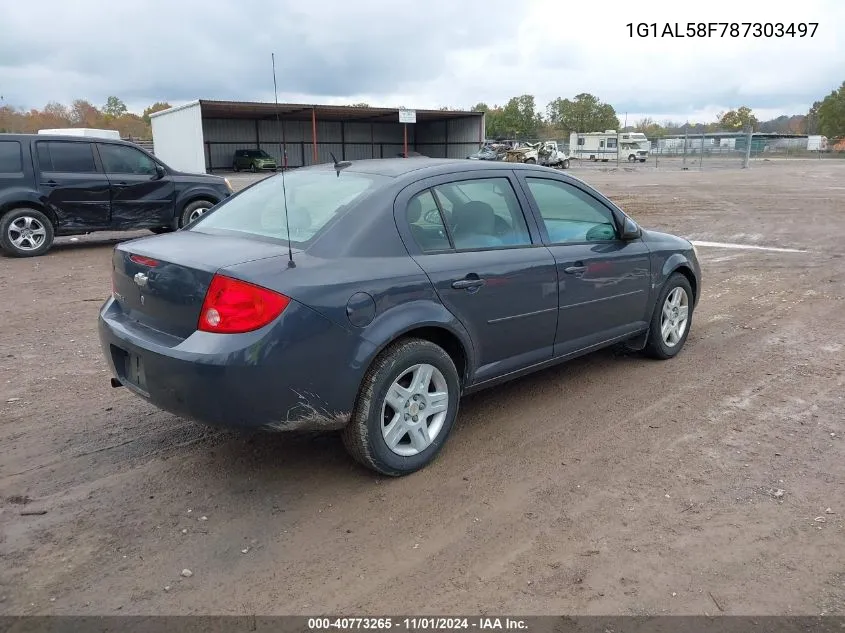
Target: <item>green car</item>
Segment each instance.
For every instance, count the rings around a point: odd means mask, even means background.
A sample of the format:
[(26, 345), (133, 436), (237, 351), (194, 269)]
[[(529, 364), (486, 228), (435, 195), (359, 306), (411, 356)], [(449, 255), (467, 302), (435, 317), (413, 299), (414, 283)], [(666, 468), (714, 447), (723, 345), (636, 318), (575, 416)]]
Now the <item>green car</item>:
[(233, 159), (233, 170), (237, 172), (243, 169), (248, 169), (254, 172), (267, 169), (277, 170), (276, 159), (263, 150), (253, 149), (242, 149), (236, 150)]

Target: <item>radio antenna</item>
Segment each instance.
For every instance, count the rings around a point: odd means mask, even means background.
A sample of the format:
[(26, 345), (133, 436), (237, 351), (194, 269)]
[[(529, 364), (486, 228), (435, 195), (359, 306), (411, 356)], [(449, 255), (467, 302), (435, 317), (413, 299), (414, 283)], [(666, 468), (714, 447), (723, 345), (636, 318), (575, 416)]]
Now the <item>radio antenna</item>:
[(280, 135), (280, 148), (282, 151), (282, 158), (283, 162), (281, 178), (282, 182), (283, 198), (286, 231), (288, 240), (288, 252), (289, 256), (288, 267), (293, 269), (296, 265), (293, 259), (286, 194), (285, 178), (285, 174), (287, 166), (286, 153), (286, 149), (282, 146), (284, 131), (280, 119), (278, 103), (278, 96), (274, 53), (271, 53), (271, 57), (273, 77), (275, 106), (276, 120)]

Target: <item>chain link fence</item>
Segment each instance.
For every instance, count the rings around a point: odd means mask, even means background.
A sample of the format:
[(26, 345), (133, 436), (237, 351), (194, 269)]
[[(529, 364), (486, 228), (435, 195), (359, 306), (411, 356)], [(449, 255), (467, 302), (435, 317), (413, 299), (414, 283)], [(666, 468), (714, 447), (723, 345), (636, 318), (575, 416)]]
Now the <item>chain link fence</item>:
[[(623, 151), (618, 156), (605, 154), (603, 158), (593, 161), (587, 158), (571, 158), (571, 165), (576, 168), (596, 168), (623, 167), (633, 169), (649, 168), (686, 170), (735, 169), (766, 161), (799, 160), (845, 160), (845, 136), (829, 138), (814, 136), (784, 136), (761, 134), (751, 135), (741, 134), (698, 134), (655, 136), (647, 138), (650, 144), (648, 157), (645, 163), (630, 162)], [(559, 148), (571, 155), (569, 138), (555, 138), (531, 139), (523, 142), (556, 141)]]
[(648, 164), (659, 169), (673, 169), (698, 170), (747, 167), (762, 161), (815, 160), (845, 159), (845, 137), (834, 138), (798, 136), (794, 137), (756, 134), (752, 135), (715, 135), (699, 134), (693, 135), (651, 137)]

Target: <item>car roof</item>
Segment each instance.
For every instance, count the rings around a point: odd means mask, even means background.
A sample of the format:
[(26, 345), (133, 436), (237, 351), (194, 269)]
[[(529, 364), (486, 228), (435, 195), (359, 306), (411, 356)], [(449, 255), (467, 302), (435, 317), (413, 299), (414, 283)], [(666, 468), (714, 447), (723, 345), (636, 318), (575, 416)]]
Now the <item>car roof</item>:
[(0, 140), (14, 140), (23, 141), (37, 139), (37, 140), (56, 141), (96, 142), (129, 145), (127, 146), (138, 147), (135, 143), (121, 139), (113, 138), (89, 136), (82, 136), (55, 134), (36, 134), (14, 133), (0, 133)]
[[(395, 178), (410, 175), (421, 178), (443, 174), (480, 171), (500, 170), (504, 171), (515, 170), (537, 171), (561, 173), (546, 167), (512, 162), (482, 161), (482, 162), (463, 159), (450, 159), (419, 157), (405, 158), (371, 159), (350, 161), (350, 165), (343, 170), (356, 173), (380, 175)], [(309, 166), (305, 169), (333, 170), (335, 166), (331, 163)]]

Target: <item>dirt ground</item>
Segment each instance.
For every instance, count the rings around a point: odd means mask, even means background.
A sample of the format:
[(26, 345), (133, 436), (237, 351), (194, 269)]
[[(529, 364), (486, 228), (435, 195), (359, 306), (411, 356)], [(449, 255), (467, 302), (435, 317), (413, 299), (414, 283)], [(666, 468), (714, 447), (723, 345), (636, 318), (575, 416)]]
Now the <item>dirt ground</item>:
[(115, 235), (66, 240), (43, 259), (0, 259), (0, 610), (7, 614), (551, 614), (845, 614), (845, 370), (845, 259), (845, 161), (756, 162), (750, 170), (572, 169), (622, 204), (641, 224), (696, 239), (804, 249), (803, 253), (699, 247), (705, 284), (686, 350), (668, 363), (605, 351), (465, 399), (455, 430), (438, 460), (425, 470), (403, 479), (383, 479), (353, 464), (334, 435), (239, 435), (209, 428), (160, 412), (123, 389), (112, 389), (96, 336), (96, 313), (110, 290), (109, 261)]

